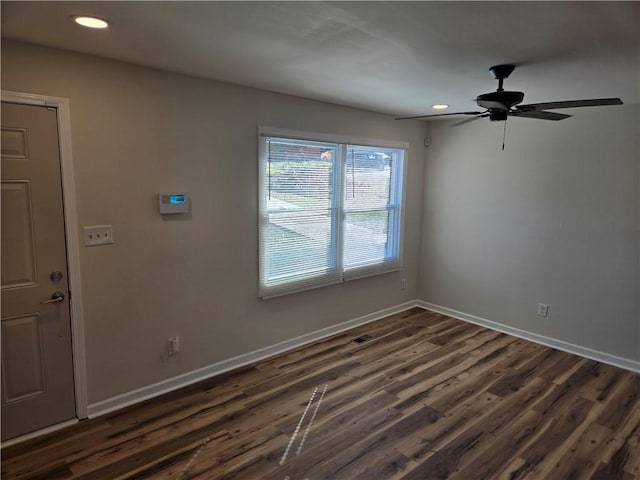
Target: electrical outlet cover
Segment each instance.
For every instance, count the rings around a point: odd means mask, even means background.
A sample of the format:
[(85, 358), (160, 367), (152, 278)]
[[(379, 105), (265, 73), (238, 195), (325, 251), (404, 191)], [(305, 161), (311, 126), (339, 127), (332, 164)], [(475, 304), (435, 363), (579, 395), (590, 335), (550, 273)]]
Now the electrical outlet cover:
[(544, 317), (546, 317), (548, 312), (548, 305), (540, 303), (538, 306), (537, 315)]
[(169, 339), (168, 340), (168, 352), (169, 356), (175, 355), (175, 354), (179, 353), (180, 350), (179, 337), (174, 337)]
[(113, 240), (113, 233), (111, 225), (101, 225), (97, 226), (91, 226), (83, 227), (84, 239), (84, 246), (94, 246), (99, 245), (110, 244), (114, 243)]

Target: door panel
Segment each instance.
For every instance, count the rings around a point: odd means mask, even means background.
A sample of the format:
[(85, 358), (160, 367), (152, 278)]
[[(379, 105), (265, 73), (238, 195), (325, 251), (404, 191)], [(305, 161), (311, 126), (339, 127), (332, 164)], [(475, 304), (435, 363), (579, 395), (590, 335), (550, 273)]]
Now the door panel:
[(2, 148), (2, 158), (23, 159), (27, 159), (28, 157), (27, 147), (28, 143), (27, 140), (26, 129), (22, 128), (17, 128), (3, 127), (2, 130), (1, 142)]
[(33, 234), (33, 217), (30, 186), (28, 181), (3, 181), (1, 182), (2, 220), (2, 225), (11, 227), (2, 233), (2, 248), (11, 253), (11, 255), (6, 255), (2, 257), (1, 278), (1, 288), (22, 287), (35, 285), (36, 274), (35, 241)]
[(43, 348), (41, 341), (40, 320), (39, 315), (35, 314), (2, 320), (2, 338), (3, 360), (2, 364), (3, 394), (3, 401), (7, 404), (23, 400), (34, 396), (41, 395), (46, 391), (43, 373), (44, 369), (42, 352)]
[[(7, 439), (75, 418), (75, 405), (64, 223), (56, 111), (45, 107), (2, 103), (1, 223), (1, 292), (2, 312), (1, 323), (2, 345), (2, 440)], [(60, 292), (61, 301), (41, 303), (51, 299), (54, 292)], [(58, 279), (49, 275), (55, 271), (63, 272), (63, 279)]]

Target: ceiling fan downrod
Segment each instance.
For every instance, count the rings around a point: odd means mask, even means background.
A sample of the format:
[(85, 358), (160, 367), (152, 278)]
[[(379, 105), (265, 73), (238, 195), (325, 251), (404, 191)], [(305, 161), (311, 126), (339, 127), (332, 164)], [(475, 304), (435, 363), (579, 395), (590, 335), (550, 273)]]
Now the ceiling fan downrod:
[(500, 92), (504, 91), (503, 84), (503, 80), (509, 77), (514, 70), (516, 65), (506, 64), (503, 65), (497, 65), (490, 67), (489, 71), (493, 77), (498, 80), (498, 87), (497, 91)]

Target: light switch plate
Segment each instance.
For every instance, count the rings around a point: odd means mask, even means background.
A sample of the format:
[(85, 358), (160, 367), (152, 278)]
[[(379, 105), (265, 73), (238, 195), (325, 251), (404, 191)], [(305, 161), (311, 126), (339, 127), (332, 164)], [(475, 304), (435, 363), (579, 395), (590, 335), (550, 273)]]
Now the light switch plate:
[(111, 225), (101, 225), (97, 226), (89, 226), (83, 227), (84, 235), (84, 246), (94, 246), (99, 245), (110, 244), (114, 243), (113, 240), (113, 233)]

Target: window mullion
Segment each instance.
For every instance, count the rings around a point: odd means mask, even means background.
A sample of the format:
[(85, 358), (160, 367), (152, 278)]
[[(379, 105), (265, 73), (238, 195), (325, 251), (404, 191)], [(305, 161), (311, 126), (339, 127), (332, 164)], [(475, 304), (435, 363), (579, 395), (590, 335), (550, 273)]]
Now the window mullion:
[(344, 145), (340, 144), (337, 150), (336, 159), (334, 163), (334, 196), (333, 201), (335, 228), (336, 264), (342, 278), (344, 278), (344, 263), (343, 256), (345, 232), (344, 233), (345, 222), (344, 199), (345, 178), (346, 170), (345, 165), (346, 149)]

